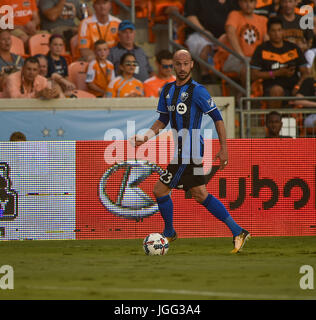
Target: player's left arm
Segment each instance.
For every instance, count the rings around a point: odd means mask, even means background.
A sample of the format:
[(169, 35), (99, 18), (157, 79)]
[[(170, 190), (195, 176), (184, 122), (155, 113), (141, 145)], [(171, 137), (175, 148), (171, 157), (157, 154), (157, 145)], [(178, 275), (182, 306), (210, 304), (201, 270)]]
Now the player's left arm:
[(215, 126), (218, 136), (220, 144), (220, 151), (219, 151), (214, 159), (214, 161), (218, 159), (220, 160), (220, 170), (224, 169), (225, 167), (228, 163), (228, 151), (227, 146), (226, 131), (225, 126), (223, 120), (219, 120), (215, 122)]
[(204, 113), (209, 115), (215, 123), (215, 127), (219, 138), (220, 146), (220, 150), (214, 159), (214, 161), (218, 159), (220, 160), (220, 170), (224, 169), (228, 162), (228, 154), (226, 138), (226, 131), (224, 123), (221, 114), (216, 105), (215, 102), (206, 89), (202, 86), (200, 86), (195, 93), (197, 98), (197, 102), (200, 108)]

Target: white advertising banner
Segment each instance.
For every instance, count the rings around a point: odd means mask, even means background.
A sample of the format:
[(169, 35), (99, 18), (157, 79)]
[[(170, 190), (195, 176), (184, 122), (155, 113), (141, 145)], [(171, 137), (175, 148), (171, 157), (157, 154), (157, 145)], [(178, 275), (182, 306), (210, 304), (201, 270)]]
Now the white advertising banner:
[(50, 142), (29, 141), (25, 142), (0, 142), (0, 240), (21, 240), (30, 239), (34, 240), (55, 239), (75, 239), (75, 211), (76, 189), (75, 164), (75, 150), (76, 146), (75, 141), (61, 142)]

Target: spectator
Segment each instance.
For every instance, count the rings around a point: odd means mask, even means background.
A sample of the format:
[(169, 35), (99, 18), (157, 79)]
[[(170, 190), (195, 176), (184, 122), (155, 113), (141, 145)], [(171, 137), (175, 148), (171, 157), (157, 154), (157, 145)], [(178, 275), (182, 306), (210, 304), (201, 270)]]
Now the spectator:
[(59, 34), (63, 35), (66, 40), (66, 43), (68, 43), (73, 35), (77, 34), (78, 30), (78, 27), (75, 22), (75, 18), (78, 18), (79, 20), (83, 19), (83, 14), (81, 10), (80, 0), (39, 0), (38, 4), (41, 23), (41, 29), (47, 31), (52, 34)]
[[(257, 46), (261, 44), (267, 37), (267, 18), (265, 17), (254, 14), (254, 10), (256, 5), (256, 0), (239, 0), (239, 5), (241, 10), (231, 12), (228, 17), (225, 27), (227, 36), (228, 44), (236, 53), (250, 61), (251, 58)], [(223, 66), (223, 72), (234, 72), (241, 75), (241, 82), (244, 86), (246, 77), (245, 73), (246, 69), (244, 64), (237, 58), (233, 55), (229, 54)]]
[(73, 83), (68, 80), (68, 67), (66, 59), (62, 55), (65, 49), (63, 37), (59, 35), (52, 35), (49, 40), (49, 47), (50, 49), (47, 55), (48, 64), (48, 68), (47, 77), (57, 82), (61, 87), (66, 96), (70, 95), (71, 91), (76, 89), (76, 87)]
[[(258, 46), (251, 60), (251, 77), (252, 81), (259, 79), (263, 79), (263, 92), (264, 96), (288, 96), (295, 95), (298, 89), (301, 85), (303, 81), (308, 75), (308, 70), (306, 66), (306, 61), (300, 49), (296, 44), (283, 40), (282, 20), (276, 16), (269, 19), (268, 26), (268, 32), (270, 40)], [(275, 101), (270, 103), (270, 106), (276, 108), (281, 107), (281, 101)]]
[(156, 56), (156, 61), (158, 73), (144, 82), (144, 89), (146, 97), (159, 97), (161, 89), (166, 83), (176, 81), (176, 76), (172, 75), (173, 65), (173, 57), (172, 53), (167, 50), (161, 50)]
[(38, 54), (34, 56), (39, 62), (39, 68), (40, 66), (39, 75), (40, 75), (47, 78), (48, 72), (48, 63), (47, 56), (46, 56), (42, 54)]
[(135, 55), (131, 53), (127, 52), (121, 58), (120, 62), (120, 66), (121, 76), (116, 77), (109, 85), (107, 91), (107, 97), (140, 97), (144, 96), (143, 83), (139, 80), (134, 77), (135, 69), (138, 65)]
[(268, 18), (272, 16), (276, 15), (275, 7), (274, 5), (274, 1), (272, 0), (257, 0), (256, 9), (255, 7), (254, 13), (260, 15), (262, 15)]
[(36, 34), (40, 23), (40, 19), (38, 14), (38, 10), (36, 0), (0, 0), (0, 7), (4, 5), (9, 5), (13, 7), (14, 11), (14, 29), (11, 33), (23, 40), (24, 43), (27, 47), (27, 42), (30, 36)]
[(280, 0), (273, 0), (274, 5), (274, 9), (275, 13), (278, 13), (280, 9)]
[(9, 30), (4, 30), (0, 29), (0, 91), (2, 91), (3, 83), (6, 76), (21, 69), (23, 65), (24, 59), (19, 56), (10, 52), (12, 44), (12, 42), (11, 35)]
[(93, 45), (97, 40), (102, 39), (105, 41), (110, 48), (115, 46), (118, 41), (118, 27), (121, 20), (111, 15), (110, 16), (111, 4), (111, 0), (93, 0), (93, 6), (95, 13), (94, 15), (83, 20), (81, 22), (79, 26), (78, 36), (79, 38), (79, 49), (80, 55), (84, 60), (89, 61), (93, 60), (95, 58), (93, 50)]
[(266, 138), (293, 138), (290, 136), (284, 136), (280, 135), (280, 131), (281, 131), (283, 125), (282, 121), (282, 117), (280, 113), (276, 111), (272, 111), (266, 115), (266, 127), (267, 129), (266, 134)]
[(39, 63), (36, 57), (28, 57), (25, 61), (21, 71), (14, 72), (8, 76), (4, 85), (3, 98), (38, 98), (49, 99), (58, 98), (61, 93), (55, 88), (49, 88), (48, 85), (47, 79), (39, 75)]
[(110, 49), (110, 54), (108, 59), (113, 63), (115, 70), (115, 74), (118, 75), (120, 71), (120, 60), (123, 55), (128, 52), (132, 53), (135, 55), (138, 65), (135, 71), (135, 78), (143, 82), (153, 75), (153, 70), (149, 63), (148, 58), (143, 49), (135, 45), (135, 39), (136, 33), (135, 26), (131, 21), (125, 20), (120, 23), (118, 32), (119, 40), (118, 44), (114, 47)]
[(298, 45), (303, 52), (304, 52), (311, 47), (313, 40), (313, 32), (311, 29), (307, 29), (303, 30), (300, 26), (300, 21), (302, 16), (295, 13), (297, 2), (296, 0), (280, 0), (280, 12), (279, 16), (282, 21), (283, 25), (283, 39), (292, 42)]
[(83, 16), (80, 4), (80, 0), (39, 0), (39, 10), (41, 25), (41, 30), (46, 30), (50, 33), (55, 34), (63, 34), (64, 31), (71, 30), (72, 32), (77, 33), (77, 26), (75, 22), (75, 18), (82, 20)]
[[(185, 17), (196, 26), (217, 38), (218, 38), (225, 33), (225, 22), (230, 11), (238, 9), (237, 0), (186, 0), (184, 10)], [(201, 34), (190, 28), (186, 28), (186, 39), (185, 43), (192, 54), (201, 58), (202, 60), (207, 61), (212, 55), (214, 46), (210, 39), (201, 35)], [(200, 66), (201, 70), (201, 82), (205, 84), (213, 82), (209, 74), (209, 70), (201, 64)]]
[[(307, 47), (307, 49), (304, 53), (305, 57), (307, 61), (307, 67), (312, 71), (313, 62), (315, 57), (316, 57), (316, 28), (314, 27), (313, 30), (314, 34), (313, 39), (313, 41), (306, 42), (305, 47)], [(301, 7), (306, 5), (311, 7), (312, 9), (313, 7), (314, 19), (314, 26), (315, 26), (316, 22), (316, 0), (306, 0), (299, 3), (297, 8), (296, 13), (303, 16), (306, 11), (300, 9)]]
[[(313, 73), (313, 77), (309, 77), (305, 79), (302, 83), (302, 84), (298, 90), (296, 96), (299, 97), (311, 97), (316, 96), (316, 59), (314, 59), (313, 68), (312, 67)], [(315, 135), (316, 135), (316, 115), (315, 113), (307, 116), (304, 121), (304, 128), (308, 128), (313, 130)], [(296, 100), (290, 103), (290, 104), (296, 106), (308, 107), (312, 107), (315, 108), (316, 106), (316, 100)]]
[(21, 133), (23, 132), (15, 131), (17, 132), (13, 132), (10, 137), (10, 141), (13, 142), (22, 141), (26, 141), (26, 137), (25, 134)]
[[(59, 97), (62, 98), (64, 98), (65, 97), (63, 93), (63, 91), (59, 84), (54, 80), (53, 79), (48, 77), (48, 63), (47, 56), (46, 56), (42, 54), (38, 54), (34, 56), (39, 62), (39, 68), (40, 66), (39, 75), (40, 75), (46, 78), (47, 78), (48, 83), (48, 87), (56, 87), (57, 91), (61, 93)], [(58, 77), (57, 73), (54, 77)]]
[(113, 65), (107, 58), (109, 54), (109, 49), (106, 42), (101, 39), (94, 44), (95, 52), (96, 59), (89, 63), (87, 74), (86, 82), (90, 92), (97, 97), (106, 97), (106, 93), (109, 83), (115, 78), (114, 69)]

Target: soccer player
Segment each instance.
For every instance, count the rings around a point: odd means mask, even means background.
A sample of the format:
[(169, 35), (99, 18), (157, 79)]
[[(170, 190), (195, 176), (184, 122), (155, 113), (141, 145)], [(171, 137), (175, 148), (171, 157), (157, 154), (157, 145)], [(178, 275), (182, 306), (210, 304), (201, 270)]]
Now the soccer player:
[[(224, 169), (228, 162), (228, 154), (226, 142), (226, 131), (221, 115), (216, 106), (214, 101), (204, 86), (192, 80), (191, 73), (193, 66), (193, 61), (190, 53), (186, 50), (178, 50), (173, 57), (173, 63), (176, 76), (176, 81), (165, 85), (162, 90), (159, 101), (157, 111), (161, 116), (143, 136), (136, 135), (131, 138), (131, 142), (138, 147), (159, 133), (169, 122), (175, 134), (175, 158), (168, 166), (155, 185), (153, 192), (156, 198), (160, 212), (165, 224), (163, 235), (170, 241), (176, 240), (177, 234), (173, 227), (173, 204), (170, 194), (171, 190), (182, 185), (184, 190), (190, 190), (194, 199), (202, 205), (217, 218), (225, 223), (232, 232), (234, 247), (232, 253), (239, 252), (250, 235), (248, 231), (244, 230), (235, 222), (222, 203), (208, 192), (205, 185), (205, 178), (203, 174), (196, 174), (202, 167), (203, 142), (201, 136), (193, 133), (200, 129), (203, 113), (209, 115), (215, 123), (221, 147), (215, 158), (220, 160), (220, 169)], [(200, 146), (200, 150), (196, 152), (196, 146)]]

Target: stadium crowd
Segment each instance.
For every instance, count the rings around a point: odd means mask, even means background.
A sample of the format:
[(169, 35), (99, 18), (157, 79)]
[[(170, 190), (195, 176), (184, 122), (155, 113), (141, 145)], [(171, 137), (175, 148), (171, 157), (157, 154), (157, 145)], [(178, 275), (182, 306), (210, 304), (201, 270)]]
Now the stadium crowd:
[[(162, 87), (175, 79), (172, 73), (172, 53), (167, 50), (156, 47), (156, 69), (152, 66), (144, 49), (135, 43), (137, 28), (131, 21), (125, 20), (121, 21), (115, 14), (117, 9), (111, 0), (0, 0), (0, 6), (11, 5), (14, 9), (14, 30), (0, 29), (0, 97), (9, 98), (38, 98), (51, 99), (63, 97), (158, 97)], [(145, 17), (150, 9), (155, 21), (167, 21), (167, 14), (175, 10), (181, 13), (192, 23), (214, 37), (250, 63), (251, 70), (252, 94), (256, 96), (316, 96), (316, 59), (316, 29), (313, 24), (315, 20), (316, 0), (147, 0), (137, 4), (137, 17)], [(176, 37), (192, 54), (211, 64), (221, 72), (239, 80), (244, 87), (246, 79), (246, 68), (242, 61), (190, 27), (183, 27), (179, 21)], [(200, 83), (209, 84), (214, 82), (214, 76), (204, 64), (199, 65)], [(316, 107), (316, 101), (300, 100), (287, 103), (290, 107)], [(316, 128), (316, 118), (314, 113), (305, 118), (305, 128)], [(285, 103), (274, 101), (263, 106), (276, 109), (283, 107)], [(313, 21), (311, 29), (306, 15), (308, 8), (312, 8)], [(85, 80), (83, 84), (78, 82), (77, 73), (84, 68)]]

